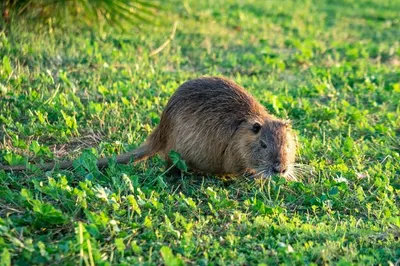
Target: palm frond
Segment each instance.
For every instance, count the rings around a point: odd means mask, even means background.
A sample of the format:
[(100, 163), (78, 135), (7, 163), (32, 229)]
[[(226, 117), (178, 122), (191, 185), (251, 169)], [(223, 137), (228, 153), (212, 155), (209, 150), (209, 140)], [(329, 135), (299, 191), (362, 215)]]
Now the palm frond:
[(7, 12), (2, 12), (3, 16), (3, 20), (5, 20), (5, 14), (10, 14), (19, 18), (23, 16), (36, 20), (51, 18), (57, 21), (71, 20), (83, 22), (91, 26), (98, 25), (104, 23), (116, 25), (119, 27), (124, 28), (134, 25), (141, 24), (153, 24), (155, 16), (162, 6), (156, 1), (130, 0), (6, 0), (1, 7)]

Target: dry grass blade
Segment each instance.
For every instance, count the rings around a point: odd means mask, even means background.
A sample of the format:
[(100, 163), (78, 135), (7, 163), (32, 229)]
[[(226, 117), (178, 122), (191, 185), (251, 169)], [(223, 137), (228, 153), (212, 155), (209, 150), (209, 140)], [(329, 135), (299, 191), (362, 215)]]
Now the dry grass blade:
[(168, 39), (159, 47), (155, 50), (150, 53), (150, 57), (151, 57), (157, 54), (163, 50), (173, 39), (174, 38), (178, 23), (177, 21), (176, 21), (173, 26), (172, 32)]

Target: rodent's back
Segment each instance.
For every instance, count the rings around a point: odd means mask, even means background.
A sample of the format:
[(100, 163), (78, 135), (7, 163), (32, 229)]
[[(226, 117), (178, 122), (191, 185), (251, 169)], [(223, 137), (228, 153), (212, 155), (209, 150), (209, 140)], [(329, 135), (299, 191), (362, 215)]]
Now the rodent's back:
[(259, 117), (263, 118), (268, 115), (262, 106), (249, 94), (242, 88), (233, 82), (222, 78), (214, 77), (204, 77), (185, 82), (181, 85), (170, 99), (162, 115), (158, 129), (160, 134), (159, 139), (164, 145), (162, 155), (166, 158), (169, 150), (173, 149), (180, 153), (187, 161), (192, 168), (202, 171), (212, 173), (226, 172), (223, 168), (225, 156), (224, 153), (231, 141), (233, 136), (239, 125), (250, 117)]
[(228, 118), (230, 123), (232, 119), (236, 119), (239, 117), (243, 117), (256, 114), (265, 114), (264, 108), (246, 91), (241, 87), (235, 83), (227, 79), (219, 77), (202, 77), (185, 82), (179, 87), (171, 98), (164, 112), (166, 114), (174, 115), (175, 111), (184, 111), (188, 114), (201, 114), (212, 113), (221, 116), (220, 119)]
[(176, 124), (180, 122), (184, 124), (192, 120), (198, 122), (203, 126), (209, 126), (220, 128), (225, 131), (231, 127), (235, 127), (237, 123), (241, 122), (240, 120), (245, 119), (250, 116), (266, 114), (264, 108), (248, 93), (238, 85), (231, 81), (220, 77), (204, 77), (185, 82), (181, 85), (170, 99), (164, 111), (163, 116), (173, 120)]

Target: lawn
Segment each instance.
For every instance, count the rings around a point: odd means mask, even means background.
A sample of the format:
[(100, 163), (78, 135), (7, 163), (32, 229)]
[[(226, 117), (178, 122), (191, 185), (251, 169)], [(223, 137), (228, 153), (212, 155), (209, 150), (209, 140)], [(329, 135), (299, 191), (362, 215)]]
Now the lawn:
[[(0, 164), (50, 161), (55, 158), (75, 159), (74, 169), (48, 171), (0, 172), (0, 265), (137, 265), (191, 265), (271, 265), (282, 264), (397, 265), (400, 260), (400, 20), (400, 1), (379, 0), (299, 1), (191, 1), (163, 3), (165, 19), (156, 18), (154, 24), (122, 32), (110, 26), (95, 31), (75, 23), (61, 27), (48, 22), (39, 25), (21, 21), (0, 34)], [(259, 182), (239, 179), (228, 182), (217, 177), (188, 173), (174, 180), (165, 175), (165, 164), (159, 157), (134, 165), (111, 165), (100, 172), (94, 165), (96, 158), (115, 155), (133, 149), (142, 143), (159, 121), (161, 112), (175, 89), (186, 80), (203, 75), (221, 75), (232, 79), (247, 89), (272, 113), (281, 118), (291, 119), (299, 141), (297, 162), (305, 165), (298, 174), (299, 182), (289, 182), (276, 177)], [(151, 55), (170, 35), (176, 20), (178, 24), (174, 38), (159, 54)]]

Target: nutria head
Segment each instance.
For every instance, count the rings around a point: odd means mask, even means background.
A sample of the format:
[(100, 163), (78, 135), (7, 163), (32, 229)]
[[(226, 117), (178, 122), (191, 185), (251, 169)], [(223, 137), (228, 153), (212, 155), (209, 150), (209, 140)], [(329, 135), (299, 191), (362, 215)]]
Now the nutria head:
[(296, 149), (294, 133), (293, 133), (289, 122), (280, 120), (275, 118), (268, 117), (267, 119), (255, 119), (244, 123), (244, 127), (240, 130), (240, 134), (244, 134), (240, 138), (242, 142), (240, 146), (242, 158), (246, 161), (247, 171), (258, 176), (268, 177), (274, 175), (280, 175), (288, 179), (295, 179), (293, 172), (293, 165), (295, 161), (295, 153)]

